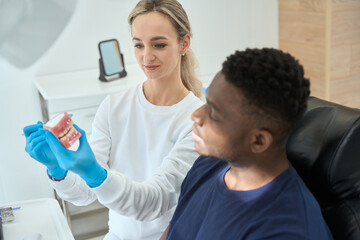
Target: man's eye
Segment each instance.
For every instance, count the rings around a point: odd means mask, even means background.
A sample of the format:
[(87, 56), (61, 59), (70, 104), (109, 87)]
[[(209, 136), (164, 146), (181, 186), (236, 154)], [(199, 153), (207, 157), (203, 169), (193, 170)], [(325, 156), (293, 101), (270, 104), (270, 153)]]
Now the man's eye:
[(214, 121), (218, 121), (216, 117), (214, 117), (214, 114), (210, 106), (209, 114), (209, 118)]
[(165, 44), (155, 44), (155, 46), (154, 44), (155, 48), (163, 48), (167, 45)]
[(214, 120), (212, 121), (217, 121), (216, 118), (213, 117), (211, 113), (209, 115), (210, 119)]

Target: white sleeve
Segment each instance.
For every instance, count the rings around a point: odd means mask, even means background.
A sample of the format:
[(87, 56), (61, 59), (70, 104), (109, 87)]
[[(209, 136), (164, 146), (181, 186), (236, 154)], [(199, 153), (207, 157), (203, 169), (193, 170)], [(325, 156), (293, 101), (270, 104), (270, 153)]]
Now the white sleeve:
[(77, 175), (69, 171), (67, 175), (64, 180), (58, 182), (50, 180), (49, 180), (51, 185), (56, 191), (60, 198), (78, 206), (83, 206), (88, 205), (95, 201), (96, 199), (96, 195), (92, 192), (83, 179), (82, 179)]
[(192, 165), (199, 155), (194, 148), (194, 143), (191, 137), (191, 132), (188, 132), (184, 137), (177, 142), (167, 156), (163, 160), (162, 164), (155, 175), (147, 181), (139, 183), (131, 180), (123, 174), (115, 172), (108, 171), (108, 176), (104, 183), (98, 187), (91, 189), (97, 196), (100, 203), (120, 214), (135, 218), (137, 220), (151, 221), (161, 216), (177, 204), (178, 196), (182, 182)]
[[(70, 202), (78, 206), (83, 206), (88, 205), (95, 201), (97, 197), (90, 189), (90, 188), (83, 179), (76, 174), (69, 171), (67, 175), (64, 180), (58, 182), (50, 180), (51, 186), (55, 189), (57, 193), (62, 199)], [(90, 145), (92, 141), (99, 145), (96, 149), (101, 149), (101, 152), (94, 152), (97, 158), (97, 160), (104, 168), (108, 169), (107, 164), (110, 148), (109, 146), (111, 145), (109, 136), (106, 132), (107, 127), (107, 119), (106, 121), (108, 106), (108, 96), (101, 104), (98, 109), (96, 115), (93, 126), (92, 131), (96, 136), (95, 139), (92, 135), (90, 138)]]

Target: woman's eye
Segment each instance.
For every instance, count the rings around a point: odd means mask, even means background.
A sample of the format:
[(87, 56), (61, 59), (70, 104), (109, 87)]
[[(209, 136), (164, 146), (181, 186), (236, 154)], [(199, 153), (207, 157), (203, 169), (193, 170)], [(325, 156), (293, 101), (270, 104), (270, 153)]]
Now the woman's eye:
[(139, 49), (143, 47), (141, 44), (135, 44), (134, 47)]
[(155, 46), (154, 44), (155, 48), (163, 48), (167, 45), (165, 44), (155, 44)]

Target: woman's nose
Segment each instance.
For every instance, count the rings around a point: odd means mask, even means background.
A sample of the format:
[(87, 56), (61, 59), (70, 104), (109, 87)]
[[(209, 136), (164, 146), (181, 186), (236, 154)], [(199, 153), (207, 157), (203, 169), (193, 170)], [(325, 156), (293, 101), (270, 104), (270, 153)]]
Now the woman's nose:
[(151, 48), (145, 48), (144, 55), (144, 62), (147, 63), (151, 63), (155, 58), (155, 56)]

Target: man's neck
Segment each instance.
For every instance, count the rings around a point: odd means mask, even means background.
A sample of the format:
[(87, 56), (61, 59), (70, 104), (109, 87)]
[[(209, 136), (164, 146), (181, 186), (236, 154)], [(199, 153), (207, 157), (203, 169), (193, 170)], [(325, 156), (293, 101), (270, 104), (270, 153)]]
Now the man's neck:
[(286, 152), (276, 158), (272, 157), (267, 160), (255, 162), (255, 163), (245, 167), (232, 164), (230, 164), (230, 170), (225, 174), (224, 179), (226, 186), (231, 190), (240, 191), (244, 191), (253, 190), (261, 187), (267, 184), (273, 180), (283, 172), (289, 168), (290, 164), (286, 157)]

